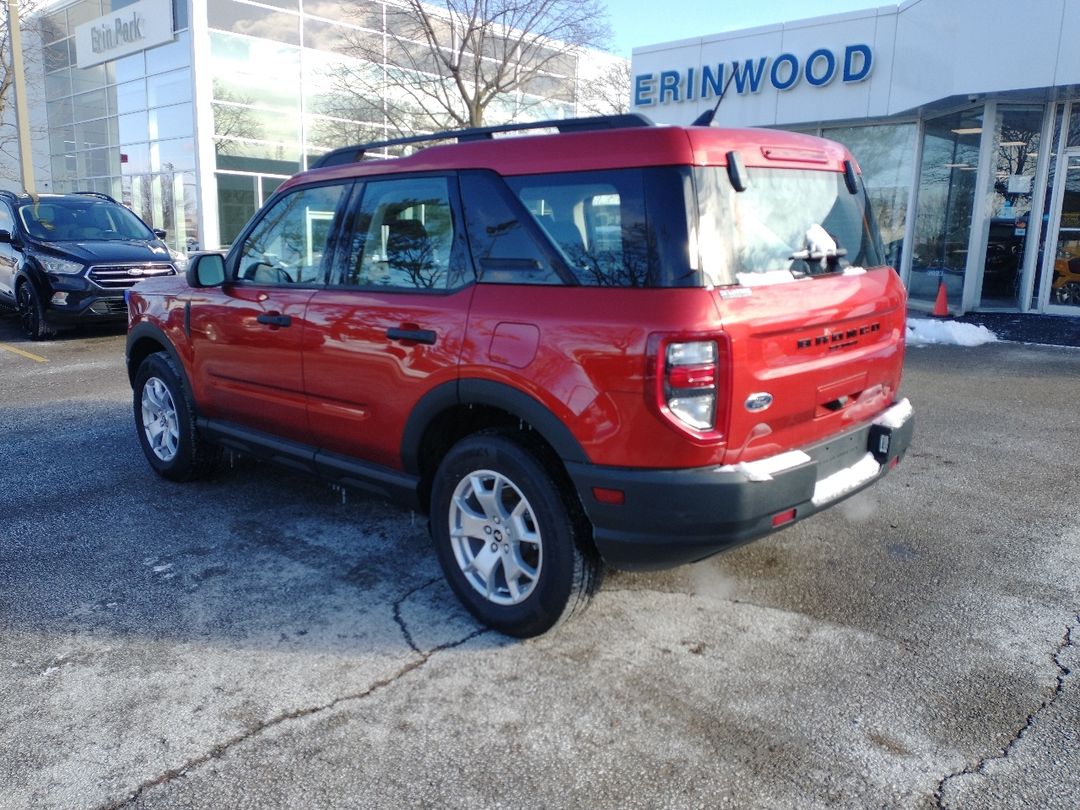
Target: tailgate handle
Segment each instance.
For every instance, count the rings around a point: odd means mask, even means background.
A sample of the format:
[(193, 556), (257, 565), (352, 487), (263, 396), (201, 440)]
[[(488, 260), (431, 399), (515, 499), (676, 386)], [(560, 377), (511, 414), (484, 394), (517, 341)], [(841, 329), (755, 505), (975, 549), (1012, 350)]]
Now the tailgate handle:
[(406, 328), (388, 328), (386, 331), (387, 338), (393, 341), (400, 341), (417, 343), (431, 345), (435, 344), (437, 337), (436, 331), (416, 328), (412, 329)]
[(291, 317), (275, 312), (269, 313), (261, 313), (256, 317), (257, 322), (275, 327), (287, 327), (291, 325)]

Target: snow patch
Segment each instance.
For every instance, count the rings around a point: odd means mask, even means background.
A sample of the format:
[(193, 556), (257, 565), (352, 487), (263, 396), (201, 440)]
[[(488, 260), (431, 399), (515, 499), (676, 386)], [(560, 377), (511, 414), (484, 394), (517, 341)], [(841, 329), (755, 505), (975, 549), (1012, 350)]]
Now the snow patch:
[(903, 425), (913, 414), (913, 409), (908, 399), (904, 398), (874, 419), (873, 423), (889, 429), (897, 429)]
[(923, 318), (909, 318), (907, 322), (906, 341), (908, 346), (943, 345), (954, 345), (972, 347), (998, 341), (997, 336), (985, 326), (946, 320), (942, 321)]
[(789, 270), (771, 270), (773, 271), (755, 272), (737, 272), (736, 277), (739, 284), (746, 287), (761, 286), (784, 283), (790, 283), (805, 280), (810, 277), (796, 278)]
[(743, 462), (733, 465), (725, 465), (717, 468), (716, 472), (740, 472), (750, 481), (764, 482), (772, 480), (773, 474), (786, 470), (811, 461), (811, 457), (804, 452), (796, 450), (783, 453), (751, 462)]
[(840, 470), (817, 482), (812, 498), (812, 502), (816, 507), (828, 503), (857, 488), (880, 473), (881, 467), (870, 453), (866, 453), (861, 460), (849, 467)]

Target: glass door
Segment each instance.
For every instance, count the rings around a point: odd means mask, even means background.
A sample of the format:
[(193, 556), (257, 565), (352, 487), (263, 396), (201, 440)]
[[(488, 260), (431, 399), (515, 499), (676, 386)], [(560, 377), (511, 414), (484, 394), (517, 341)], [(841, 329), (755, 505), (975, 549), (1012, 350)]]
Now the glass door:
[(1055, 310), (1059, 307), (1069, 314), (1080, 315), (1080, 154), (1068, 155), (1064, 175), (1061, 180), (1062, 190), (1059, 224), (1054, 253), (1053, 272), (1048, 305)]
[(995, 111), (986, 217), (984, 224), (985, 244), (979, 302), (979, 308), (1019, 308), (1019, 295), (1024, 288), (1021, 283), (1034, 189), (1045, 111), (1044, 105), (1010, 105), (998, 104)]

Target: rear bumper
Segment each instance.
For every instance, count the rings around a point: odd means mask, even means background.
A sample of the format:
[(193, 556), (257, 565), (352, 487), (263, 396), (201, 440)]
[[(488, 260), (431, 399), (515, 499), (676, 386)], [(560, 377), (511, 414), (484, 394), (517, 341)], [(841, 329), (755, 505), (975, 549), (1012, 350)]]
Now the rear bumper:
[[(568, 463), (567, 468), (593, 526), (596, 545), (606, 562), (614, 567), (635, 570), (666, 568), (696, 561), (777, 531), (836, 503), (872, 484), (887, 473), (905, 454), (913, 435), (914, 417), (906, 399), (888, 410), (872, 423), (839, 435), (812, 447), (741, 465), (680, 470), (643, 470)], [(593, 495), (594, 488), (623, 491), (625, 501), (618, 505), (599, 502)], [(794, 517), (774, 526), (774, 517), (794, 509)]]

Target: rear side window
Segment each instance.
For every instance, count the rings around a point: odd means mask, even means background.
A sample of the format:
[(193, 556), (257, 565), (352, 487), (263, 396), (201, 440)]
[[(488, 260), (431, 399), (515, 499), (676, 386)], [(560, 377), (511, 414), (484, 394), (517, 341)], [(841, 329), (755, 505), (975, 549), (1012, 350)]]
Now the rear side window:
[(591, 286), (640, 287), (690, 286), (699, 283), (699, 275), (689, 267), (687, 244), (687, 193), (690, 183), (683, 183), (683, 171), (673, 169), (631, 169), (508, 177), (508, 184), (553, 244), (579, 284)]
[(302, 188), (292, 191), (273, 202), (239, 247), (239, 258), (236, 280), (273, 285), (317, 283), (323, 281), (324, 261), (328, 260), (330, 235), (334, 232), (351, 184), (341, 185), (336, 184)]
[(556, 246), (581, 285), (635, 287), (648, 285), (650, 259), (641, 174), (637, 171), (613, 171), (508, 178), (507, 182)]
[[(780, 281), (828, 272), (838, 272), (847, 267), (875, 267), (884, 264), (884, 255), (864, 188), (854, 195), (847, 189), (843, 175), (837, 172), (788, 169), (750, 169), (748, 189), (736, 193), (724, 168), (706, 167), (695, 169), (699, 214), (698, 245), (704, 274), (711, 284), (754, 283), (765, 276)], [(821, 245), (836, 246), (834, 259), (818, 259), (828, 252)]]
[(565, 282), (556, 266), (557, 258), (538, 239), (541, 235), (534, 222), (514, 199), (499, 177), (485, 173), (467, 173), (460, 176), (462, 196), (465, 206), (467, 227), (474, 260), (477, 265), (482, 283), (557, 285)]

